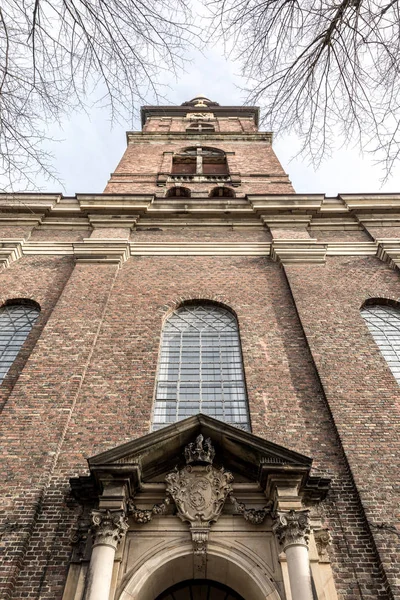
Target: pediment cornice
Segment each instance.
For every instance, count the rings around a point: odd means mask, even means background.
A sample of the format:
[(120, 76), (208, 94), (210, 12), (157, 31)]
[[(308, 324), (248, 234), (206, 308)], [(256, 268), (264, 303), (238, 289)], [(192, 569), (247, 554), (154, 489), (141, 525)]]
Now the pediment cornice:
[(287, 481), (290, 486), (292, 481), (301, 482), (299, 493), (319, 501), (328, 491), (329, 479), (311, 476), (312, 459), (299, 453), (204, 415), (197, 415), (96, 455), (87, 460), (91, 474), (89, 478), (70, 480), (77, 497), (81, 488), (86, 492), (90, 487), (89, 479), (94, 489), (100, 490), (103, 481), (113, 479), (128, 482), (132, 495), (144, 484), (164, 480), (165, 476), (176, 468), (181, 469), (185, 465), (184, 449), (199, 435), (210, 439), (215, 449), (214, 465), (218, 468), (224, 468), (247, 481), (256, 483), (264, 490), (270, 490), (278, 479)]

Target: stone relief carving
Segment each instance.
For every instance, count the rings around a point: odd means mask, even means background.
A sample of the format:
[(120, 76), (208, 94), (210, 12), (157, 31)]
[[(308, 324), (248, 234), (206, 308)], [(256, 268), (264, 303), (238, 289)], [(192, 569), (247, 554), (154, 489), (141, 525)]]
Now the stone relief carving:
[(330, 561), (329, 555), (327, 550), (329, 545), (331, 545), (332, 541), (332, 537), (330, 531), (326, 527), (322, 529), (314, 530), (314, 536), (319, 557), (320, 561), (325, 563)]
[(194, 442), (187, 445), (184, 453), (187, 465), (181, 470), (177, 469), (166, 476), (167, 487), (166, 491), (173, 499), (177, 508), (178, 515), (182, 520), (190, 524), (195, 561), (195, 569), (200, 577), (205, 571), (208, 536), (211, 524), (217, 521), (227, 498), (232, 492), (233, 475), (222, 468), (217, 470), (212, 464), (215, 455), (215, 451), (209, 438), (205, 440), (200, 434)]
[[(192, 112), (194, 113), (187, 113), (186, 115), (186, 119), (191, 119), (189, 120), (198, 119), (205, 119), (209, 120), (214, 118), (214, 114), (212, 113)], [(205, 108), (205, 105), (195, 105), (200, 107), (204, 106)]]
[(169, 504), (171, 500), (168, 495), (160, 504), (154, 504), (151, 509), (143, 509), (137, 508), (132, 499), (128, 500), (128, 514), (132, 515), (135, 521), (140, 524), (144, 524), (150, 522), (154, 515), (160, 515), (165, 513)]
[(104, 510), (93, 510), (91, 514), (92, 518), (93, 546), (100, 545), (108, 545), (116, 549), (129, 527), (125, 513), (120, 510), (114, 511), (108, 509)]
[(224, 469), (218, 470), (210, 465), (188, 465), (181, 470), (177, 470), (167, 475), (167, 493), (171, 495), (176, 505), (179, 517), (184, 521), (191, 523), (205, 523), (209, 525), (217, 520), (221, 512), (227, 497), (232, 491), (233, 475)]
[(230, 493), (230, 499), (233, 505), (236, 512), (242, 515), (245, 520), (253, 524), (261, 524), (265, 520), (266, 516), (271, 514), (271, 510), (273, 505), (273, 501), (269, 501), (266, 506), (261, 509), (247, 508), (244, 503), (240, 502)]
[(215, 456), (215, 450), (209, 437), (204, 441), (204, 437), (200, 434), (194, 442), (190, 443), (185, 447), (184, 454), (187, 464), (196, 463), (207, 463), (212, 464)]
[(284, 512), (277, 512), (276, 519), (273, 528), (279, 542), (283, 549), (284, 550), (291, 545), (303, 545), (308, 546), (310, 531), (310, 527), (309, 510), (303, 510), (299, 511), (291, 510)]

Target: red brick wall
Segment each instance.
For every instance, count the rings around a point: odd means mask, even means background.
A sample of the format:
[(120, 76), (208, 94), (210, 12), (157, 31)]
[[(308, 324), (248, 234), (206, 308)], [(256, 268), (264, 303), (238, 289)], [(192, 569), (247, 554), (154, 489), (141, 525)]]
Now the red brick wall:
[[(235, 152), (234, 156), (228, 154), (228, 163), (234, 165), (234, 171), (239, 172), (242, 179), (241, 183), (235, 190), (237, 195), (242, 196), (248, 193), (293, 193), (293, 188), (288, 178), (274, 152), (270, 143), (263, 141), (239, 141), (208, 139), (201, 137), (197, 137), (192, 140), (156, 140), (152, 142), (137, 142), (129, 144), (120, 162), (105, 189), (105, 193), (152, 193), (164, 198), (166, 190), (175, 184), (170, 183), (165, 186), (157, 186), (156, 173), (166, 170), (163, 164), (164, 152), (178, 152), (187, 147), (200, 143), (205, 146), (211, 146), (227, 152)], [(212, 182), (190, 183), (186, 184), (194, 192), (199, 191), (207, 195), (216, 184)]]
[[(86, 457), (147, 433), (150, 426), (158, 351), (163, 315), (183, 299), (196, 298), (215, 299), (228, 305), (238, 314), (253, 432), (285, 446), (313, 457), (316, 472), (333, 477), (332, 492), (322, 507), (322, 515), (333, 532), (333, 564), (338, 590), (343, 599), (391, 597), (381, 591), (383, 582), (369, 532), (342, 451), (287, 284), (282, 268), (268, 259), (255, 257), (140, 257), (129, 260), (118, 273), (115, 266), (84, 264), (76, 267), (64, 289), (6, 405), (0, 425), (6, 442), (2, 456), (2, 480), (7, 488), (3, 517), (8, 527), (3, 542), (9, 563), (14, 569), (1, 597), (61, 599), (71, 545), (69, 538), (80, 510), (69, 498), (69, 477), (86, 473)], [(325, 267), (308, 266), (298, 279), (304, 299), (299, 301), (301, 311), (310, 295), (302, 279), (314, 284)], [(395, 283), (395, 274), (384, 267), (379, 271), (385, 281)], [(341, 402), (349, 404), (355, 390), (346, 386), (347, 395)], [(321, 333), (330, 317), (325, 310), (323, 318), (319, 315)], [(374, 481), (375, 500), (383, 501), (378, 496), (378, 481)], [(359, 270), (358, 265), (350, 272), (355, 282)], [(394, 397), (394, 385), (383, 398)], [(323, 294), (319, 293), (319, 309), (322, 313)], [(332, 285), (329, 279), (323, 282), (327, 290)], [(369, 470), (362, 475), (372, 481)]]
[[(63, 290), (49, 319), (4, 407), (0, 424), (0, 436), (3, 441), (0, 464), (1, 472), (1, 514), (3, 560), (0, 575), (0, 598), (61, 598), (71, 546), (67, 539), (69, 522), (74, 515), (65, 504), (64, 494), (68, 491), (68, 475), (56, 476), (61, 487), (55, 489), (51, 486), (65, 436), (74, 418), (74, 410), (90, 359), (116, 270), (115, 265), (78, 265), (74, 270)], [(57, 263), (65, 259), (41, 259), (32, 265), (31, 275), (39, 291), (42, 285), (37, 267), (43, 262), (51, 264), (56, 273)], [(46, 596), (41, 595), (41, 580), (52, 574), (52, 591)], [(75, 437), (73, 447), (78, 448), (81, 442)], [(19, 285), (27, 279), (26, 273), (22, 273)], [(20, 565), (24, 565), (23, 575), (18, 579)], [(74, 474), (74, 467), (71, 463), (68, 473)], [(92, 414), (92, 428), (97, 418)], [(50, 507), (50, 513), (46, 512), (46, 507)]]
[(400, 470), (399, 444), (400, 440), (400, 390), (360, 314), (360, 308), (368, 297), (385, 297), (395, 299), (400, 298), (400, 285), (399, 274), (373, 257), (327, 258), (327, 264), (313, 267), (288, 265), (285, 269), (312, 355), (316, 365), (330, 409), (367, 517), (395, 596), (400, 593), (399, 580), (399, 566), (400, 550), (399, 535), (389, 529), (399, 527), (399, 491), (398, 474)]
[(7, 269), (2, 272), (0, 280), (0, 307), (8, 300), (21, 298), (33, 300), (41, 306), (41, 312), (38, 319), (0, 387), (0, 412), (4, 405), (17, 380), (19, 375), (38, 339), (54, 307), (73, 268), (73, 262), (72, 257), (49, 257), (27, 256), (14, 263)]

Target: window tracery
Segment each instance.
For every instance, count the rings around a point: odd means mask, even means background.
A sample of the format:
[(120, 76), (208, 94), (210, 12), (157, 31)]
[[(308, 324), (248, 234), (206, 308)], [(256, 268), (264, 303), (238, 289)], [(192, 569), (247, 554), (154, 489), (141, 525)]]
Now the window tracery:
[(32, 303), (22, 302), (16, 302), (7, 304), (0, 308), (0, 382), (3, 381), (39, 315), (40, 309)]
[(369, 330), (396, 380), (400, 385), (400, 309), (396, 306), (375, 302), (377, 303), (364, 305), (361, 311), (362, 316), (366, 322)]
[(154, 430), (201, 412), (246, 430), (250, 430), (250, 426), (241, 350), (237, 320), (231, 312), (216, 305), (202, 303), (183, 306), (174, 312), (165, 322), (162, 334), (153, 423)]

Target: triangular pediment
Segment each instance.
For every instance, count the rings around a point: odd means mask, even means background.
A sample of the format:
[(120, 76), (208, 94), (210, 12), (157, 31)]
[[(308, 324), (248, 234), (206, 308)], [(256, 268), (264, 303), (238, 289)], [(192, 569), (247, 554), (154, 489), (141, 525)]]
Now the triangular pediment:
[(216, 453), (213, 462), (214, 467), (232, 471), (235, 481), (257, 483), (266, 493), (270, 493), (271, 482), (279, 478), (290, 486), (292, 481), (301, 482), (299, 492), (315, 500), (320, 500), (327, 495), (330, 479), (323, 477), (310, 475), (313, 459), (205, 415), (199, 414), (156, 431), (96, 455), (88, 459), (90, 473), (89, 477), (72, 478), (70, 481), (74, 496), (81, 499), (89, 498), (102, 489), (104, 480), (127, 480), (132, 496), (143, 484), (165, 481), (165, 475), (176, 468), (180, 469), (186, 465), (184, 450), (190, 444), (201, 434), (205, 440), (209, 437)]
[(200, 434), (205, 438), (210, 438), (215, 449), (215, 457), (214, 464), (231, 470), (250, 480), (258, 481), (260, 474), (260, 467), (269, 465), (274, 470), (280, 467), (309, 471), (313, 462), (310, 458), (205, 415), (199, 414), (149, 434), (97, 455), (88, 460), (91, 471), (101, 470), (109, 468), (129, 468), (129, 465), (139, 465), (142, 481), (147, 482), (185, 464), (184, 455), (184, 448)]

